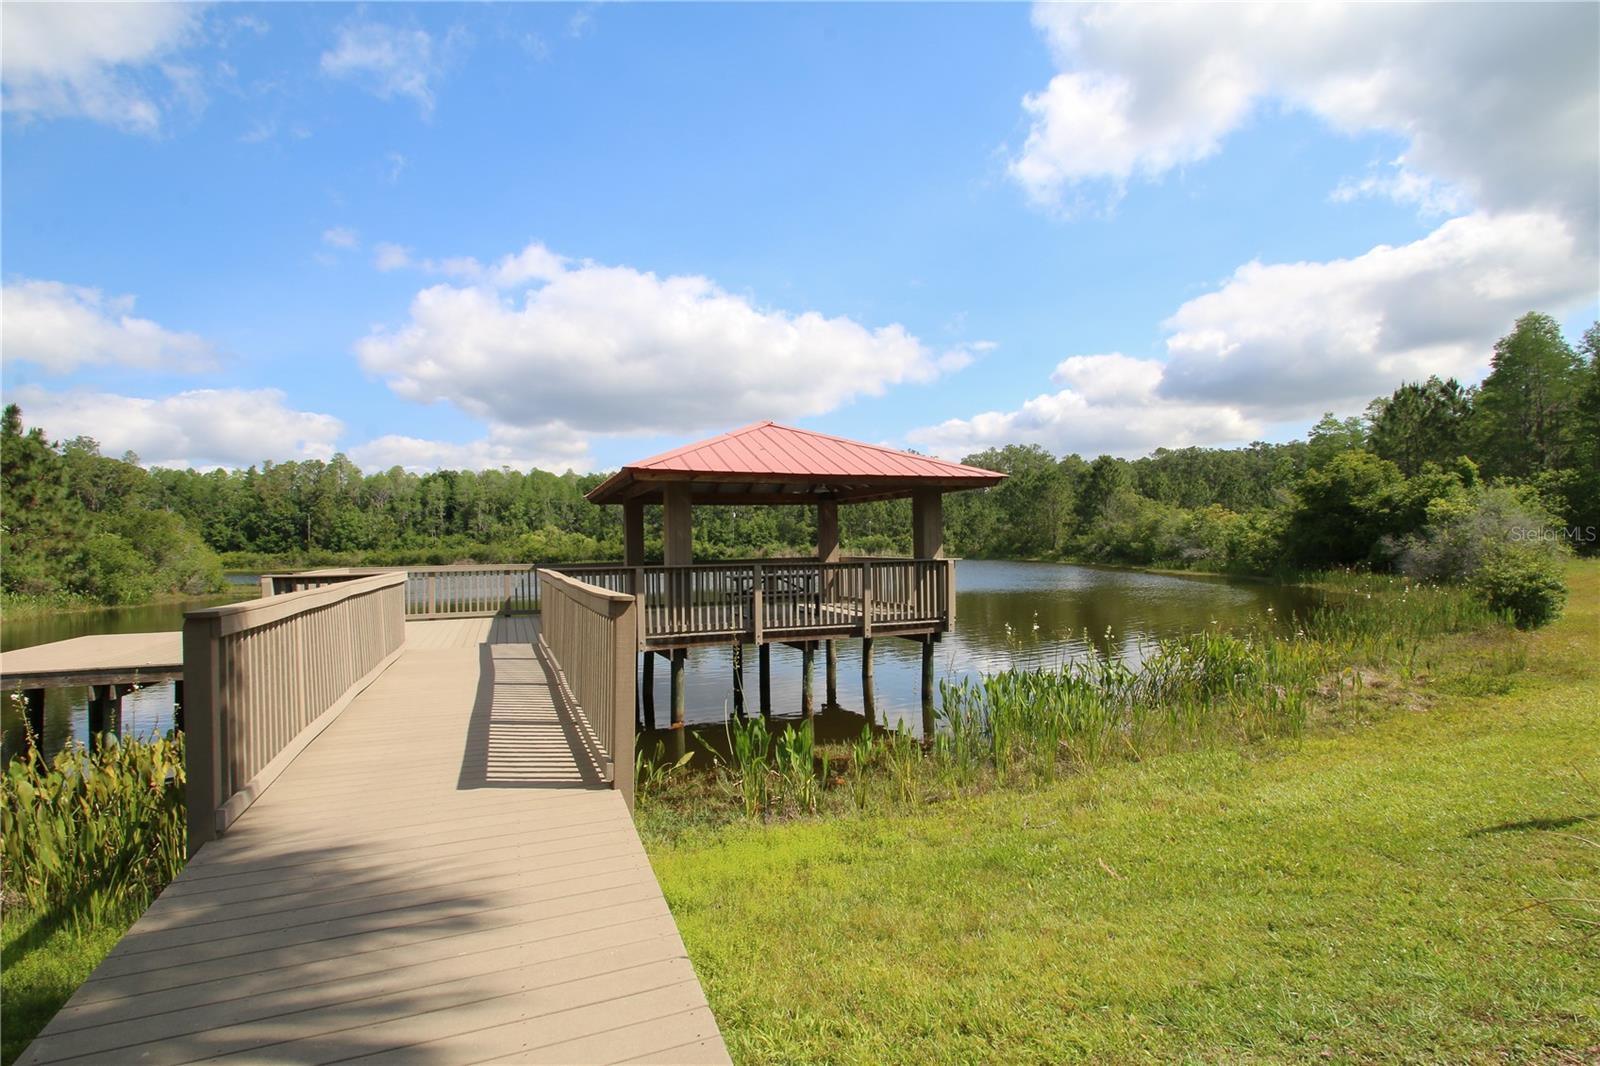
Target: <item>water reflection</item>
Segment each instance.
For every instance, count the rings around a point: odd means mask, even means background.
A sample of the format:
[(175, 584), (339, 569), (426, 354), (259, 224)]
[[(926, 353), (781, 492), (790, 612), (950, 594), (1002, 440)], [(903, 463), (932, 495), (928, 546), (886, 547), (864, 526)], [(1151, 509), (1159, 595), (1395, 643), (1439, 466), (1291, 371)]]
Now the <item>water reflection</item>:
[[(1317, 602), (1310, 591), (1258, 582), (1194, 576), (1174, 576), (1061, 564), (964, 561), (957, 564), (957, 626), (937, 647), (935, 662), (938, 677), (957, 678), (1012, 667), (1053, 666), (1095, 650), (1135, 656), (1146, 641), (1214, 625), (1236, 627), (1305, 613)], [(229, 596), (138, 607), (69, 612), (5, 623), (0, 630), (0, 651), (85, 634), (179, 630), (186, 609), (254, 596), (254, 575), (247, 575)], [(884, 637), (874, 643), (874, 671), (878, 722), (892, 728), (900, 721), (920, 731), (920, 647), (911, 641)], [(691, 650), (686, 667), (686, 721), (691, 724), (721, 723), (732, 702), (732, 648), (720, 647)], [(818, 740), (854, 740), (861, 728), (860, 640), (838, 641), (837, 706), (819, 714)], [(86, 733), (88, 691), (80, 688), (51, 691), (46, 702), (46, 750)], [(776, 717), (798, 719), (801, 705), (801, 652), (776, 644), (771, 651), (772, 702)], [(171, 724), (171, 686), (163, 683), (136, 692), (124, 700), (125, 730), (142, 734), (165, 731)], [(658, 725), (669, 716), (669, 669), (658, 659), (653, 678)], [(744, 651), (746, 703), (752, 712), (758, 708), (757, 653), (752, 645)], [(21, 740), (21, 717), (8, 705), (3, 719), (7, 752)], [(813, 678), (817, 706), (826, 703), (824, 654), (818, 653)]]
[[(1227, 578), (1178, 576), (1062, 564), (964, 561), (957, 564), (957, 626), (936, 646), (936, 675), (952, 679), (1015, 667), (1051, 667), (1094, 651), (1136, 658), (1149, 641), (1215, 625), (1230, 629), (1304, 615), (1319, 601), (1310, 590)], [(874, 641), (874, 685), (877, 723), (893, 728), (900, 722), (920, 732), (920, 646), (909, 640), (885, 638)], [(685, 721), (691, 725), (722, 722), (732, 705), (732, 651), (728, 646), (691, 650), (686, 666)], [(837, 641), (839, 721), (818, 722), (818, 740), (837, 725), (841, 740), (856, 738), (863, 722), (859, 640)], [(801, 705), (801, 652), (784, 646), (772, 646), (771, 683), (774, 716), (798, 719)], [(669, 673), (664, 660), (658, 660), (654, 680), (657, 725), (665, 725), (669, 714)], [(744, 651), (747, 707), (757, 709), (757, 654), (752, 646)], [(813, 684), (819, 707), (824, 697), (824, 655), (817, 653)]]

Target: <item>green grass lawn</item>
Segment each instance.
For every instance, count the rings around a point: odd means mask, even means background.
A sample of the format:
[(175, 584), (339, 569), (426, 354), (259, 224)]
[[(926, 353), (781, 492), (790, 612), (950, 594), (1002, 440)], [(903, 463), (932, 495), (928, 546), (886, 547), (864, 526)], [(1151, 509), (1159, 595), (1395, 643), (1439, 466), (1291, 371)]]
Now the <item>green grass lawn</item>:
[(913, 811), (647, 834), (652, 860), (735, 1059), (742, 1062), (1241, 1061), (1595, 1061), (1600, 1055), (1600, 944), (1584, 902), (1529, 906), (1542, 897), (1600, 897), (1600, 564), (1573, 564), (1569, 610), (1558, 625), (1528, 636), (1453, 641), (1429, 676), (1405, 686), (1372, 684), (1367, 699), (1296, 744), (1171, 755), (1028, 792), (1000, 791)]
[(20, 908), (8, 907), (0, 927), (0, 957), (0, 1062), (11, 1063), (114, 946), (140, 914), (136, 907), (93, 926), (42, 920)]

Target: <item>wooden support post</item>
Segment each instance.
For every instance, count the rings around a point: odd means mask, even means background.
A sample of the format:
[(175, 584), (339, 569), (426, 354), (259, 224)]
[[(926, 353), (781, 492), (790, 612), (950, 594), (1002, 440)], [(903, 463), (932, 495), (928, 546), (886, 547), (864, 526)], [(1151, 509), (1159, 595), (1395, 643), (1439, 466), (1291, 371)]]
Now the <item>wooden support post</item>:
[(101, 746), (102, 735), (108, 730), (107, 719), (110, 709), (115, 703), (115, 685), (92, 685), (90, 689), (90, 696), (87, 708), (88, 747), (93, 751)]
[(641, 691), (642, 712), (644, 721), (644, 727), (648, 730), (656, 729), (654, 681), (654, 665), (657, 653), (646, 650), (643, 655)]
[(184, 701), (184, 683), (182, 679), (178, 679), (172, 682), (173, 729), (181, 733), (184, 729), (183, 707)]
[(183, 632), (184, 693), (191, 705), (185, 711), (185, 747), (188, 854), (191, 858), (204, 844), (216, 837), (216, 810), (221, 804), (222, 748), (218, 725), (222, 713), (221, 674), (218, 651), (220, 622), (215, 618), (199, 617), (186, 619)]
[(687, 653), (685, 649), (674, 649), (671, 653), (670, 687), (671, 703), (671, 728), (680, 729), (684, 726), (685, 709), (684, 673)]
[(802, 644), (802, 714), (807, 717), (811, 717), (815, 714), (813, 688), (813, 670), (815, 654), (815, 642), (807, 641)]
[(644, 529), (644, 503), (640, 498), (623, 501), (624, 550), (624, 564), (636, 567), (644, 565), (645, 540)]
[(741, 717), (745, 717), (746, 709), (744, 678), (744, 667), (743, 644), (736, 641), (732, 646), (733, 690), (733, 699), (735, 712)]
[(826, 707), (834, 707), (838, 705), (837, 690), (838, 655), (835, 642), (828, 639), (825, 643), (825, 681)]
[(924, 637), (922, 641), (921, 680), (921, 705), (924, 737), (931, 737), (935, 730), (933, 691), (934, 687), (934, 640), (930, 637)]
[(913, 556), (919, 559), (943, 558), (942, 494), (938, 488), (916, 489), (912, 499), (913, 541)]
[(37, 752), (42, 753), (44, 745), (46, 690), (42, 688), (26, 689), (24, 694), (25, 704), (25, 719), (27, 727), (28, 743)]
[(873, 638), (867, 637), (862, 640), (861, 676), (863, 699), (863, 712), (869, 724), (875, 720), (875, 695), (873, 665)]
[(760, 712), (765, 716), (770, 716), (772, 712), (770, 673), (770, 644), (762, 643), (758, 645), (758, 680)]

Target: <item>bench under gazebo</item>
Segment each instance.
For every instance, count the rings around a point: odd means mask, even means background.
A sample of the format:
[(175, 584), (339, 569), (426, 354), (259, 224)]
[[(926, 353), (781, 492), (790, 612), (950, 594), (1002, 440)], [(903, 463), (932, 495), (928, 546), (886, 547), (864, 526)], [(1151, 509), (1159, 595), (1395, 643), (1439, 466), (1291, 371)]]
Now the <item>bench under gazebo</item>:
[[(624, 566), (568, 569), (570, 575), (634, 595), (641, 602), (639, 642), (646, 678), (642, 691), (648, 695), (655, 654), (672, 663), (672, 724), (683, 724), (683, 662), (688, 649), (697, 645), (754, 643), (759, 649), (762, 711), (770, 711), (769, 644), (782, 642), (802, 649), (804, 664), (802, 704), (811, 712), (811, 664), (818, 642), (827, 650), (829, 701), (836, 685), (835, 639), (862, 638), (864, 690), (871, 701), (871, 640), (885, 635), (915, 639), (923, 645), (923, 706), (931, 707), (933, 645), (955, 620), (954, 566), (943, 550), (942, 494), (996, 485), (1005, 474), (769, 422), (758, 423), (626, 465), (588, 494), (590, 502), (624, 508)], [(696, 506), (794, 506), (816, 507), (816, 558), (694, 563), (691, 515)], [(908, 558), (846, 557), (840, 552), (838, 507), (843, 504), (903, 498), (912, 500), (912, 556)], [(646, 565), (644, 508), (660, 505), (663, 542), (661, 565)], [(735, 698), (742, 700), (741, 674), (736, 673)]]

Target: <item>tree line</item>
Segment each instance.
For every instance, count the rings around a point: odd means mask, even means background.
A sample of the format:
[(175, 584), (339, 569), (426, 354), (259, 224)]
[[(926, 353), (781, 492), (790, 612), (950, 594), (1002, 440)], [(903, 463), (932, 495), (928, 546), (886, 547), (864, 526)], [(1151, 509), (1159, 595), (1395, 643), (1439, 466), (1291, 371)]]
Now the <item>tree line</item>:
[[(946, 497), (946, 544), (951, 553), (971, 557), (1069, 559), (1258, 573), (1347, 565), (1406, 566), (1450, 522), (1494, 504), (1506, 537), (1525, 526), (1592, 552), (1600, 508), (1600, 322), (1573, 347), (1550, 316), (1531, 312), (1495, 345), (1490, 375), (1477, 387), (1431, 377), (1374, 400), (1362, 417), (1322, 419), (1303, 440), (1228, 448), (1160, 449), (1143, 458), (1056, 456), (1035, 445), (1015, 445), (972, 454), (963, 461), (1009, 474), (999, 487)], [(594, 507), (583, 496), (606, 476), (512, 470), (408, 472), (398, 467), (366, 475), (341, 454), (328, 461), (268, 462), (242, 470), (144, 469), (135, 455), (105, 456), (92, 438), (52, 442), (13, 405), (5, 409), (0, 459), (0, 586), (11, 597), (78, 597), (103, 602), (136, 602), (166, 593), (206, 591), (220, 586), (222, 569), (340, 563), (384, 564), (618, 559), (622, 551), (621, 509)], [(815, 512), (805, 507), (713, 507), (695, 511), (695, 552), (705, 559), (808, 553), (815, 545)], [(906, 500), (841, 507), (841, 541), (851, 552), (908, 554), (911, 523)], [(648, 508), (646, 549), (659, 555), (659, 509)]]

